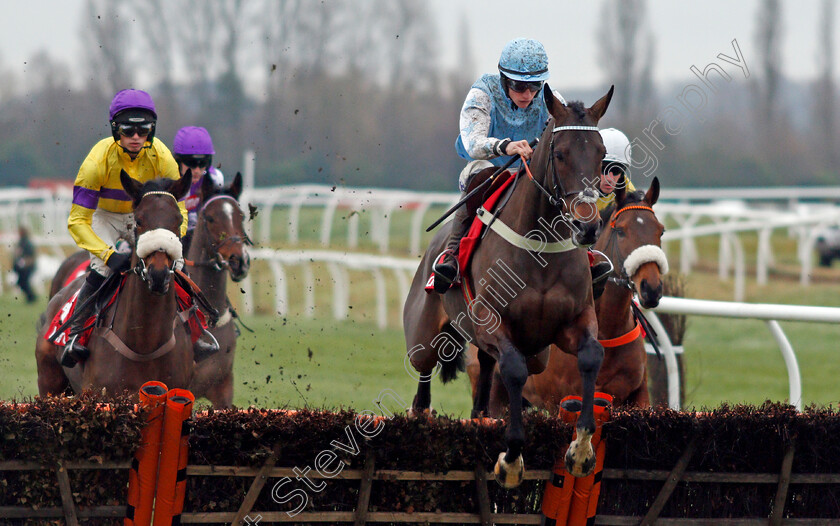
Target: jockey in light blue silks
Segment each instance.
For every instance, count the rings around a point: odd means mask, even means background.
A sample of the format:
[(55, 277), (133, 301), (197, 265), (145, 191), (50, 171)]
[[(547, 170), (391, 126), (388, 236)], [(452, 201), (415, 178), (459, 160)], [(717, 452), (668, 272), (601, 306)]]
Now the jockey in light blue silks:
[[(456, 151), (461, 157), (470, 161), (459, 175), (459, 190), (466, 194), (470, 180), (475, 173), (492, 166), (502, 167), (512, 156), (522, 155), (528, 160), (533, 150), (527, 143), (540, 135), (550, 115), (541, 92), (549, 76), (547, 55), (542, 44), (536, 40), (519, 38), (507, 43), (502, 52), (498, 66), (499, 74), (484, 74), (470, 88), (460, 114), (460, 133), (455, 142)], [(435, 277), (435, 290), (443, 294), (458, 276), (457, 256), (460, 240), (468, 229), (473, 214), (462, 205), (455, 214), (449, 239), (444, 250), (433, 266)], [(518, 170), (520, 163), (514, 163), (510, 170)]]

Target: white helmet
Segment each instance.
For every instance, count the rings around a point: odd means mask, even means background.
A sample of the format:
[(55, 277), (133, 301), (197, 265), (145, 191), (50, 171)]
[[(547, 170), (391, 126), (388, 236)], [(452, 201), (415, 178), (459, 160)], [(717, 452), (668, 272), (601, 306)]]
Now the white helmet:
[(631, 166), (631, 147), (630, 142), (625, 134), (616, 128), (609, 128), (600, 131), (606, 151), (604, 161), (609, 162), (620, 163), (627, 167)]

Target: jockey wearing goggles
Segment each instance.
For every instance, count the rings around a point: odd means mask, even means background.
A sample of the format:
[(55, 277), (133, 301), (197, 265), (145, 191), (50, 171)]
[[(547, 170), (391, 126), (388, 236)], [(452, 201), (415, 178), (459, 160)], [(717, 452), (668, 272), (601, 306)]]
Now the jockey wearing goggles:
[[(134, 225), (131, 200), (124, 190), (120, 181), (120, 173), (123, 169), (135, 180), (144, 182), (160, 177), (179, 180), (178, 166), (168, 148), (155, 137), (157, 115), (154, 103), (149, 94), (141, 90), (128, 89), (117, 92), (110, 105), (109, 120), (112, 136), (97, 142), (84, 160), (75, 179), (72, 205), (68, 220), (68, 227), (70, 234), (79, 247), (90, 252), (90, 270), (76, 300), (76, 312), (70, 334), (77, 334), (83, 330), (85, 321), (94, 314), (94, 301), (80, 308), (111, 274), (128, 270), (132, 254), (117, 250), (117, 240), (132, 239)], [(79, 361), (87, 358), (90, 352), (79, 343), (75, 335), (67, 344), (61, 358), (62, 366), (73, 367)], [(184, 219), (181, 229), (182, 236), (186, 231), (187, 215), (183, 202), (179, 203)]]
[(200, 203), (204, 200), (201, 194), (204, 177), (210, 177), (214, 190), (221, 190), (224, 183), (224, 177), (221, 171), (212, 165), (212, 157), (215, 153), (212, 139), (208, 131), (202, 127), (189, 126), (179, 129), (175, 136), (173, 146), (173, 152), (181, 174), (185, 174), (188, 169), (192, 172), (192, 182), (190, 190), (185, 202), (188, 213), (188, 223), (187, 232), (182, 241), (184, 254), (188, 253), (193, 231), (195, 227)]
[[(468, 93), (460, 113), (460, 132), (454, 144), (458, 155), (469, 162), (459, 175), (459, 188), (463, 194), (467, 192), (473, 174), (492, 166), (502, 167), (512, 156), (523, 155), (527, 160), (533, 152), (528, 143), (540, 134), (550, 116), (542, 92), (545, 81), (549, 78), (547, 54), (542, 44), (536, 40), (520, 38), (508, 42), (502, 51), (496, 74), (485, 74), (474, 83)], [(457, 256), (461, 237), (466, 233), (474, 213), (463, 206), (457, 210), (452, 222), (452, 230), (444, 251), (433, 266), (435, 277), (435, 291), (444, 293), (458, 277)], [(511, 171), (518, 170), (519, 163), (513, 163)]]
[(602, 164), (600, 185), (599, 190), (601, 195), (597, 201), (598, 210), (602, 211), (615, 202), (614, 191), (616, 187), (620, 183), (619, 178), (624, 175), (624, 186), (629, 193), (636, 190), (630, 179), (629, 169), (632, 163), (631, 158), (631, 144), (625, 134), (616, 128), (609, 128), (600, 131), (606, 151)]

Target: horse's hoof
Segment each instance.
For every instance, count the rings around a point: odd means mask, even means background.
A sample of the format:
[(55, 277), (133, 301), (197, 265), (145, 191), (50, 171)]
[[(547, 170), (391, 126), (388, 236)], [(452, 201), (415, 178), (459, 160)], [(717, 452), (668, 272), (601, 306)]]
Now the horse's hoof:
[(595, 468), (596, 460), (595, 454), (590, 442), (589, 441), (579, 444), (571, 443), (566, 453), (564, 459), (567, 472), (576, 477), (586, 477), (593, 473)]
[(503, 488), (510, 489), (518, 487), (522, 482), (524, 475), (524, 461), (521, 453), (514, 462), (509, 464), (504, 459), (506, 453), (502, 451), (499, 456), (496, 464), (494, 468), (495, 479)]
[(411, 418), (423, 416), (424, 417), (430, 417), (436, 414), (430, 407), (422, 410), (416, 409), (418, 408), (410, 407), (407, 412), (407, 417)]

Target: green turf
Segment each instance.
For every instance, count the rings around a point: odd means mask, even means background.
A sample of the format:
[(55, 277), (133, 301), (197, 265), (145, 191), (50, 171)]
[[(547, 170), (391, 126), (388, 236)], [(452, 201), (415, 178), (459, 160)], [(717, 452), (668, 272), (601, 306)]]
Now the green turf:
[[(313, 407), (371, 409), (373, 400), (384, 390), (391, 389), (409, 404), (417, 386), (404, 368), (405, 348), (401, 329), (393, 328), (382, 331), (375, 326), (373, 315), (364, 308), (351, 309), (348, 321), (337, 322), (328, 318), (328, 307), (319, 318), (309, 319), (294, 316), (283, 318), (262, 314), (245, 318), (256, 333), (244, 332), (239, 341), (235, 373), (235, 402), (237, 406), (286, 407)], [(760, 403), (766, 400), (786, 400), (788, 395), (787, 371), (777, 346), (763, 321), (691, 317), (685, 339), (686, 405), (698, 408), (719, 406), (722, 402)], [(4, 343), (0, 361), (0, 399), (23, 398), (37, 393), (34, 353), (34, 323), (45, 305), (44, 299), (30, 306), (10, 293), (0, 296), (0, 338)], [(781, 323), (797, 354), (802, 375), (804, 404), (837, 405), (840, 395), (836, 381), (836, 342), (840, 341), (840, 326), (826, 324), (785, 322)], [(748, 301), (840, 306), (840, 285), (829, 283), (802, 289), (796, 282), (782, 281), (771, 287), (747, 286)], [(433, 407), (440, 412), (467, 417), (470, 405), (469, 385), (464, 375), (446, 387), (436, 379), (432, 387)], [(719, 284), (715, 275), (695, 273), (688, 277), (688, 296), (727, 300), (727, 283)]]

